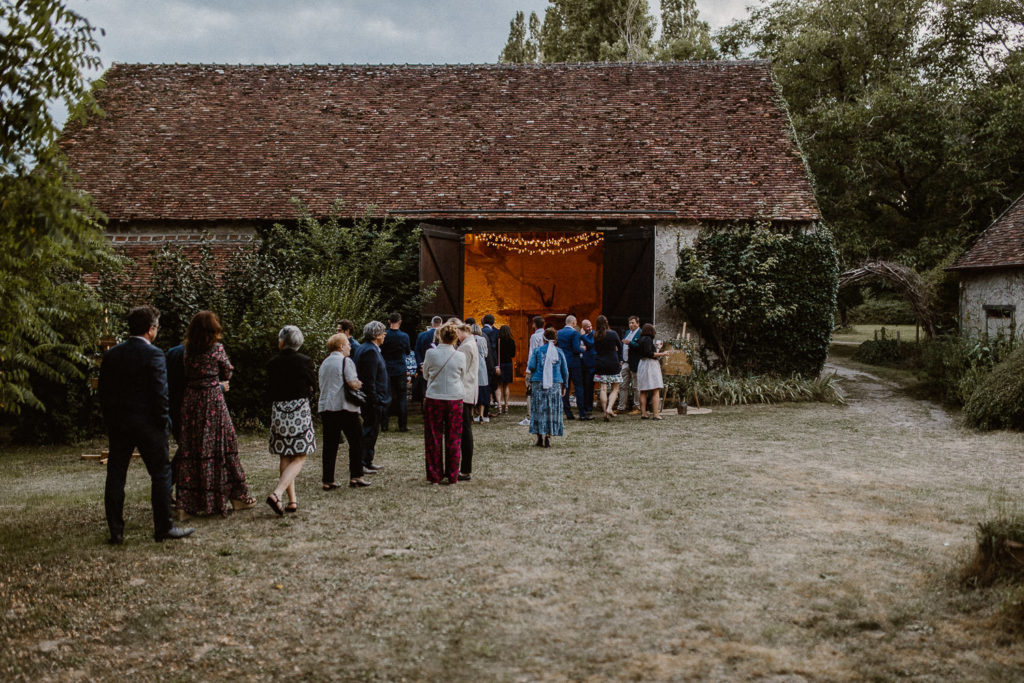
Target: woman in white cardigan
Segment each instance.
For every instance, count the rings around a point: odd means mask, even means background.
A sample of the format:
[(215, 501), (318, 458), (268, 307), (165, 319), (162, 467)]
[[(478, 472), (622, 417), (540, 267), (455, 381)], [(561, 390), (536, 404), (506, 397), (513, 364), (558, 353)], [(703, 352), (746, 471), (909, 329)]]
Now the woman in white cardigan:
[[(456, 350), (454, 343), (459, 335), (455, 325), (448, 324), (439, 329), (440, 345), (427, 351), (423, 365), (423, 375), (427, 383), (423, 410), (425, 447), (426, 474), (429, 484), (440, 484), (443, 476), (451, 484), (457, 484), (460, 466), (463, 405), (465, 390), (466, 356)], [(448, 455), (446, 463), (444, 458), (445, 451)]]

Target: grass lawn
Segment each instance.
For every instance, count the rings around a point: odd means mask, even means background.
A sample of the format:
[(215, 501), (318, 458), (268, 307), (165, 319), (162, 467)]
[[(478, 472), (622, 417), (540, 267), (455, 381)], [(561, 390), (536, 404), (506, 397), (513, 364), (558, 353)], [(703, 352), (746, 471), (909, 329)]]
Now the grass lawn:
[[(476, 428), (475, 479), (450, 487), (425, 486), (420, 425), (413, 419), (410, 434), (382, 434), (378, 458), (385, 467), (369, 489), (321, 492), (319, 454), (299, 477), (300, 512), (278, 519), (265, 505), (221, 519), (196, 519), (197, 534), (183, 541), (152, 543), (147, 478), (138, 460), (129, 472), (126, 545), (107, 547), (102, 504), (104, 467), (78, 460), (83, 448), (6, 449), (0, 461), (0, 670), (6, 680), (203, 680), (240, 679), (502, 681), (740, 679), (803, 680), (1011, 680), (1024, 671), (1024, 642), (999, 618), (1003, 606), (1020, 595), (1008, 589), (961, 591), (955, 573), (972, 547), (974, 526), (1016, 500), (1024, 482), (1020, 464), (1024, 435), (966, 432), (936, 406), (893, 394), (886, 382), (850, 371), (843, 380), (850, 402), (846, 407), (817, 404), (716, 408), (709, 416), (669, 417), (658, 423), (620, 415), (614, 422), (571, 423), (550, 449), (534, 449), (517, 412)], [(255, 495), (264, 498), (278, 470), (259, 435), (242, 438), (243, 460)]]
[[(912, 325), (887, 325), (866, 324), (849, 326), (853, 328), (840, 333), (833, 333), (832, 342), (853, 343), (857, 344), (874, 338), (876, 332), (880, 335), (884, 327), (887, 338), (895, 338), (898, 331), (903, 341), (911, 342), (915, 341), (916, 326)], [(924, 337), (923, 331), (920, 336)]]

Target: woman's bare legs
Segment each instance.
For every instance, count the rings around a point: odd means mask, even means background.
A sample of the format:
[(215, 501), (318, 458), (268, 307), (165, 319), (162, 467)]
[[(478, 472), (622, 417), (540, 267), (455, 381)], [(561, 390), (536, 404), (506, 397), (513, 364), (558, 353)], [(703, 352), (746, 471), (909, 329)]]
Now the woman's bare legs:
[(294, 482), (303, 467), (306, 457), (305, 455), (292, 457), (282, 456), (280, 460), (280, 478), (278, 483), (274, 490), (274, 495), (280, 500), (282, 495), (287, 492), (289, 502), (297, 502)]

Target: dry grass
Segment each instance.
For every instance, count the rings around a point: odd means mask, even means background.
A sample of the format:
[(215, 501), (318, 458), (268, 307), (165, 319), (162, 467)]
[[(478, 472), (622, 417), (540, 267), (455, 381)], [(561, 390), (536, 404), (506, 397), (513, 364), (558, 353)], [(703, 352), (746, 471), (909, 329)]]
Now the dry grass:
[[(154, 545), (149, 539), (148, 483), (140, 463), (131, 470), (126, 546), (105, 546), (101, 467), (77, 461), (79, 450), (5, 452), (0, 470), (0, 670), (6, 679), (98, 679), (181, 680), (301, 678), (311, 680), (718, 680), (1012, 679), (1024, 668), (1024, 644), (998, 620), (1008, 593), (961, 590), (956, 570), (973, 548), (975, 525), (1022, 486), (1020, 434), (965, 432), (932, 405), (894, 396), (884, 383), (847, 372), (848, 407), (813, 404), (721, 408), (705, 416), (668, 417), (659, 424), (621, 416), (614, 423), (572, 423), (551, 450), (534, 449), (516, 414), (479, 428), (474, 480), (451, 488), (424, 485), (420, 431), (383, 435), (379, 459), (386, 467), (369, 490), (321, 492), (316, 458), (300, 476), (300, 513), (279, 520), (264, 506), (224, 519), (199, 519), (193, 539)], [(244, 440), (244, 461), (256, 493), (265, 494), (277, 469), (259, 437)]]

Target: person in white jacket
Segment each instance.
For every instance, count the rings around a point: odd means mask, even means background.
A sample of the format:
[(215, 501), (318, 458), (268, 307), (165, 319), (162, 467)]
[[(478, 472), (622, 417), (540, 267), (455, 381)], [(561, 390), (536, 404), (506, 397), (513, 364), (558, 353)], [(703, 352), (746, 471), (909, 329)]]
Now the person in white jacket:
[(424, 430), (426, 473), (429, 484), (440, 484), (443, 478), (450, 484), (457, 484), (461, 457), (461, 442), (463, 407), (465, 396), (465, 376), (467, 372), (466, 356), (456, 350), (454, 344), (458, 337), (457, 325), (448, 324), (439, 329), (440, 345), (426, 352), (423, 369), (426, 386), (424, 404)]

